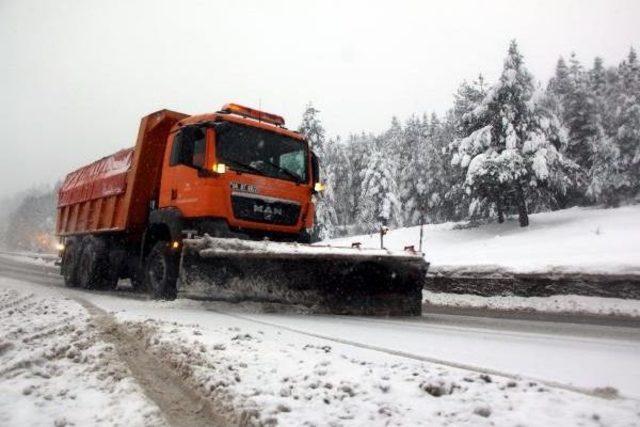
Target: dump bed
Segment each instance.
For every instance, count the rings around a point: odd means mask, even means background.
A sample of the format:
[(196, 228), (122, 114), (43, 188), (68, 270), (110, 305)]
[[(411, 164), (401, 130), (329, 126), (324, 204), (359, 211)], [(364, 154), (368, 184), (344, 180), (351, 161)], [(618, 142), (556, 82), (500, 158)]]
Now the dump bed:
[(150, 203), (158, 197), (163, 157), (168, 134), (172, 126), (187, 115), (167, 110), (162, 110), (146, 116), (142, 119), (135, 147), (119, 151), (70, 173), (66, 177), (58, 193), (56, 234), (60, 236), (78, 235), (91, 233), (124, 232), (133, 239), (137, 238), (146, 226)]

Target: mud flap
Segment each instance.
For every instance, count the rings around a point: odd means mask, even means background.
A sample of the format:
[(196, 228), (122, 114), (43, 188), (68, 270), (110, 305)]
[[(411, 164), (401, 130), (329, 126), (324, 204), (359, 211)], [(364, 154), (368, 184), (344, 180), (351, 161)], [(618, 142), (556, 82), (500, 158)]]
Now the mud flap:
[(419, 254), (393, 253), (387, 251), (313, 246), (309, 245), (213, 238), (208, 237), (185, 240), (182, 255), (178, 291), (179, 296), (193, 299), (239, 301), (253, 301), (304, 305), (314, 312), (323, 313), (373, 315), (421, 315), (421, 293), (429, 264)]

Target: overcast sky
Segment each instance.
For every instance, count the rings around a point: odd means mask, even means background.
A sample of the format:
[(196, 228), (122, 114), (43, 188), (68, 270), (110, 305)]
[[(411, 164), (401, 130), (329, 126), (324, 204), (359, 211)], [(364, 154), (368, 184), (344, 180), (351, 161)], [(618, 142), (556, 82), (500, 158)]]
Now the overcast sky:
[(640, 45), (640, 1), (561, 1), (328, 1), (128, 1), (58, 0), (54, 1), (0, 0), (0, 142), (0, 195), (57, 180), (72, 169), (134, 143), (140, 117), (163, 107), (193, 114), (214, 111), (226, 102), (233, 101), (283, 115), (291, 128), (297, 127), (306, 102), (313, 100), (330, 135), (384, 130), (393, 114), (403, 118), (413, 113), (432, 112), (443, 113), (450, 105), (458, 84), (483, 73), (490, 82), (499, 74), (510, 38), (517, 39), (528, 67), (538, 80), (548, 79), (559, 56), (574, 52), (587, 65), (599, 54), (608, 66), (619, 62), (632, 46)]

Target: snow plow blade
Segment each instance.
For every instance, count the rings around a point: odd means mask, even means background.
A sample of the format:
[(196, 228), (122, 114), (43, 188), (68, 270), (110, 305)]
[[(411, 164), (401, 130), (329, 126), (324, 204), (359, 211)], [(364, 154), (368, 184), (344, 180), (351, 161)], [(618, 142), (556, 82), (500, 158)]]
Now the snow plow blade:
[(205, 237), (184, 240), (178, 286), (178, 293), (181, 297), (204, 300), (251, 301), (297, 305), (302, 305), (316, 313), (373, 315), (421, 315), (421, 293), (429, 264), (417, 253), (307, 245), (301, 244)]

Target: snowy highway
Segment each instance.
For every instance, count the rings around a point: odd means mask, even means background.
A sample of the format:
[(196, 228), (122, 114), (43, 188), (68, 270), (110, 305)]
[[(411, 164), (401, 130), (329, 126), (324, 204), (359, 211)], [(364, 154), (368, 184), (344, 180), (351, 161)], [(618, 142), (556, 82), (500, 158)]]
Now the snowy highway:
[(452, 370), (529, 383), (540, 383), (559, 392), (591, 399), (595, 396), (620, 394), (626, 403), (633, 402), (636, 407), (640, 398), (640, 329), (626, 326), (612, 326), (531, 320), (505, 319), (426, 313), (420, 318), (380, 318), (314, 315), (292, 313), (264, 313), (251, 304), (237, 305), (213, 302), (207, 303), (183, 300), (168, 302), (151, 301), (141, 294), (123, 291), (111, 292), (87, 291), (65, 288), (55, 266), (27, 262), (0, 256), (0, 275), (8, 279), (0, 280), (2, 286), (44, 296), (62, 296), (87, 304), (112, 315), (120, 322), (158, 322), (163, 325), (196, 325), (200, 334), (209, 339), (220, 327), (248, 331), (247, 336), (258, 333), (271, 334), (291, 342), (319, 342), (351, 354), (387, 361), (400, 360), (404, 363), (426, 363)]

